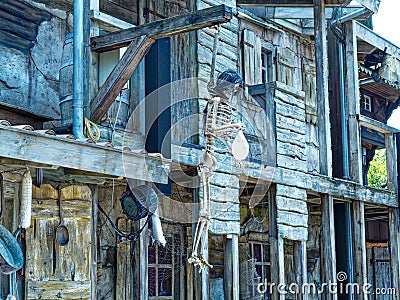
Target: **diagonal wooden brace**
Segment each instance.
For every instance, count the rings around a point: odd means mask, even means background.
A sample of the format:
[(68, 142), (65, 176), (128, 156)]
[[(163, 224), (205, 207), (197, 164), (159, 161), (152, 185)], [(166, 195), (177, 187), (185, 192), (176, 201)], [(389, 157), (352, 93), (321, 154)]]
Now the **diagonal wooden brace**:
[(104, 83), (93, 100), (90, 108), (91, 114), (91, 119), (95, 122), (99, 122), (111, 105), (133, 73), (154, 42), (155, 40), (144, 35), (142, 35), (131, 42), (118, 64), (113, 70)]

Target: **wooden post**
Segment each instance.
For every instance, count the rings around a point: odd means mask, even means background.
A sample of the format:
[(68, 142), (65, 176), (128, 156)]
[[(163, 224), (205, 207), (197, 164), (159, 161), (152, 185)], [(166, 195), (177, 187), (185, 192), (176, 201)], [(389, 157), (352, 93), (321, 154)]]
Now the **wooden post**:
[(330, 132), (329, 106), (328, 89), (328, 85), (327, 36), (326, 28), (325, 5), (325, 0), (314, 0), (314, 24), (315, 46), (316, 72), (316, 92), (318, 116), (319, 151), (319, 155), (320, 173), (324, 175), (331, 176), (332, 172), (331, 160), (332, 160)]
[(238, 235), (230, 234), (224, 238), (224, 299), (233, 300), (239, 300), (239, 258), (238, 239)]
[[(275, 286), (276, 291), (281, 291), (285, 285), (285, 268), (284, 249), (284, 239), (278, 236), (278, 242), (277, 240), (278, 248), (278, 258), (279, 278), (277, 284), (279, 286)], [(280, 300), (285, 300), (285, 294), (281, 292), (278, 293), (279, 299)]]
[[(210, 298), (209, 295), (209, 271), (203, 271), (201, 274), (201, 299), (203, 300), (207, 300)], [(207, 262), (209, 260), (208, 243), (208, 232), (204, 232), (204, 248), (203, 252), (204, 258)]]
[[(321, 269), (322, 273), (322, 282), (327, 283), (331, 282), (332, 283), (336, 283), (336, 257), (335, 238), (334, 217), (333, 198), (331, 195), (323, 194), (321, 195), (322, 215), (322, 265)], [(325, 299), (337, 300), (337, 294), (328, 293), (325, 289)]]
[(387, 185), (388, 189), (397, 193), (397, 186), (398, 182), (397, 181), (397, 158), (395, 136), (393, 133), (386, 133), (385, 136), (386, 159), (387, 179)]
[[(140, 280), (139, 290), (140, 300), (147, 300), (148, 298), (148, 240), (147, 235), (148, 237), (147, 230), (148, 230), (147, 226), (143, 230), (140, 236), (139, 240), (140, 258), (139, 268), (140, 270)], [(140, 228), (141, 228), (145, 225), (146, 219), (142, 219), (138, 222), (140, 223)]]
[(91, 185), (92, 198), (91, 221), (91, 260), (90, 267), (91, 289), (91, 299), (97, 299), (97, 229), (98, 207), (98, 185)]
[(400, 235), (399, 228), (399, 212), (398, 208), (389, 208), (389, 238), (390, 252), (391, 274), (391, 287), (395, 289), (396, 293), (392, 296), (394, 300), (399, 300), (400, 280), (399, 275), (400, 271), (399, 262), (399, 233)]
[[(277, 225), (276, 220), (277, 216), (276, 207), (276, 186), (272, 184), (268, 192), (268, 199), (269, 221), (269, 233), (270, 249), (270, 253), (271, 283), (278, 284), (280, 279), (279, 274), (279, 259), (278, 252), (279, 254), (278, 240)], [(271, 300), (278, 300), (279, 296), (276, 289), (273, 289), (271, 295)]]
[[(367, 273), (367, 264), (366, 260), (367, 254), (366, 250), (365, 229), (364, 206), (364, 202), (360, 201), (353, 201), (353, 227), (354, 235), (353, 233), (354, 249), (354, 281), (359, 284), (360, 288), (368, 282)], [(362, 300), (367, 300), (369, 295), (361, 293), (357, 294), (355, 294), (355, 299)]]
[(233, 300), (232, 294), (233, 286), (233, 271), (232, 266), (233, 268), (232, 261), (232, 235), (227, 235), (224, 239), (224, 277), (223, 281), (224, 287), (224, 299), (227, 300)]
[(308, 297), (307, 293), (302, 293), (302, 285), (308, 282), (307, 277), (307, 258), (306, 241), (294, 241), (294, 254), (295, 274), (296, 282), (299, 288), (299, 294), (297, 298), (298, 299), (306, 300)]
[(353, 21), (346, 22), (345, 49), (345, 67), (346, 65), (345, 74), (345, 85), (346, 87), (345, 92), (347, 103), (349, 134), (350, 174), (350, 178), (351, 180), (361, 184), (363, 183), (362, 170), (362, 158), (361, 141), (360, 128), (357, 117), (360, 113), (359, 97), (358, 71), (357, 48), (356, 34), (355, 34)]
[(232, 266), (233, 276), (232, 280), (233, 286), (233, 300), (239, 300), (239, 249), (239, 245), (238, 241), (239, 239), (238, 235), (233, 234), (235, 235), (232, 235)]

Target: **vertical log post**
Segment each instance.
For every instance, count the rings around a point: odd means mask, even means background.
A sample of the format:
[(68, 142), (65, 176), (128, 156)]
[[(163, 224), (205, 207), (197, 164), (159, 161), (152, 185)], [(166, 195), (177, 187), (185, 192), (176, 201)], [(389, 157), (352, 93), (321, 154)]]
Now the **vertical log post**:
[[(271, 266), (270, 264), (271, 272), (271, 283), (275, 284), (279, 284), (279, 259), (278, 252), (279, 254), (278, 243), (278, 238), (276, 218), (277, 217), (276, 206), (276, 186), (272, 185), (268, 192), (268, 199), (269, 221), (269, 230), (270, 252), (270, 256)], [(272, 289), (271, 300), (279, 300), (279, 296), (276, 289)]]
[(367, 255), (366, 248), (365, 229), (364, 206), (364, 202), (360, 201), (353, 201), (353, 227), (354, 235), (353, 233), (354, 247), (354, 281), (359, 284), (361, 293), (354, 295), (356, 300), (367, 300), (369, 295), (362, 293), (362, 287), (366, 284), (368, 280), (367, 275), (367, 264), (366, 259)]
[(328, 62), (326, 21), (325, 10), (325, 0), (314, 0), (314, 23), (315, 49), (316, 71), (316, 92), (317, 104), (318, 124), (320, 173), (324, 175), (331, 176), (332, 174), (332, 166), (331, 162), (332, 158), (331, 147), (329, 109), (328, 86)]
[(299, 294), (297, 298), (297, 299), (301, 300), (305, 300), (308, 299), (308, 294), (303, 292), (302, 290), (303, 284), (307, 283), (307, 254), (306, 241), (295, 241), (294, 244), (294, 256), (295, 272), (296, 284), (298, 285), (299, 289)]
[(353, 21), (346, 22), (345, 49), (345, 67), (346, 65), (345, 74), (346, 74), (345, 81), (346, 91), (345, 91), (347, 103), (349, 134), (350, 169), (350, 179), (356, 183), (363, 184), (362, 165), (362, 158), (361, 139), (359, 122), (357, 118), (360, 113), (359, 95), (358, 72), (357, 47), (356, 32), (355, 34)]
[(90, 267), (91, 289), (91, 295), (92, 299), (97, 299), (97, 230), (98, 208), (98, 185), (91, 185), (92, 198), (91, 221), (91, 254)]
[(395, 136), (393, 133), (386, 133), (385, 136), (386, 159), (387, 179), (387, 185), (388, 189), (397, 193), (397, 187), (398, 189), (397, 182), (397, 164), (396, 162), (397, 158)]
[(227, 234), (224, 239), (224, 299), (233, 300), (239, 300), (239, 256), (238, 239), (238, 235), (232, 234)]
[[(322, 279), (324, 283), (336, 283), (336, 259), (335, 236), (334, 217), (333, 198), (332, 196), (324, 194), (321, 195), (322, 215), (322, 269), (321, 267), (322, 274)], [(325, 299), (333, 300), (337, 300), (337, 294), (333, 294), (325, 290)]]
[[(139, 256), (139, 260), (140, 280), (139, 278), (140, 283), (139, 287), (140, 295), (140, 300), (147, 300), (148, 298), (148, 237), (147, 230), (148, 230), (147, 226), (146, 226), (140, 235), (139, 242), (139, 247), (140, 251)], [(138, 222), (140, 223), (140, 228), (141, 228), (145, 225), (146, 219), (142, 219)]]
[(400, 280), (399, 276), (400, 272), (399, 259), (400, 255), (399, 250), (399, 212), (398, 208), (389, 208), (389, 238), (390, 252), (391, 274), (391, 287), (395, 289), (396, 293), (393, 296), (393, 300), (398, 300), (399, 298), (400, 284)]

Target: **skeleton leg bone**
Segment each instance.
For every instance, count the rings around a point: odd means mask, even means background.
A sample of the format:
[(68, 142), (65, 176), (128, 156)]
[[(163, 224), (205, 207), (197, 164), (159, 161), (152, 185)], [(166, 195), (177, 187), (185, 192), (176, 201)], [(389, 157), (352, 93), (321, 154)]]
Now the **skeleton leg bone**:
[[(200, 204), (199, 220), (196, 228), (191, 257), (189, 259), (189, 263), (200, 266), (200, 272), (207, 267), (213, 267), (206, 260), (204, 257), (205, 240), (208, 234), (208, 228), (210, 221), (210, 190), (209, 181), (213, 171), (216, 169), (216, 161), (213, 155), (207, 152), (202, 158), (199, 167), (200, 175), (201, 175), (204, 193), (203, 201)], [(201, 249), (200, 251), (200, 255), (198, 255), (198, 250), (199, 244)]]

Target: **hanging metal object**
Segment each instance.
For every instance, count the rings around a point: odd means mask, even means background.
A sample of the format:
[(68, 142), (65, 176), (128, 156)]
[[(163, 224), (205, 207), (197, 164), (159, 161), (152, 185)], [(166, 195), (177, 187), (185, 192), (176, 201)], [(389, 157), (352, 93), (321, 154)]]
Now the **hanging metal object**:
[[(2, 225), (0, 225), (0, 272), (6, 274), (10, 274), (22, 268), (24, 263), (24, 259), (22, 251), (20, 246), (17, 240), (13, 234)], [(0, 173), (0, 188), (1, 208), (0, 219), (3, 220), (4, 216), (4, 211), (5, 205), (4, 194), (3, 177)]]
[(149, 215), (149, 213), (153, 214), (157, 210), (158, 204), (158, 197), (151, 185), (141, 185), (125, 192), (120, 199), (123, 212), (128, 218), (134, 221), (137, 221)]

